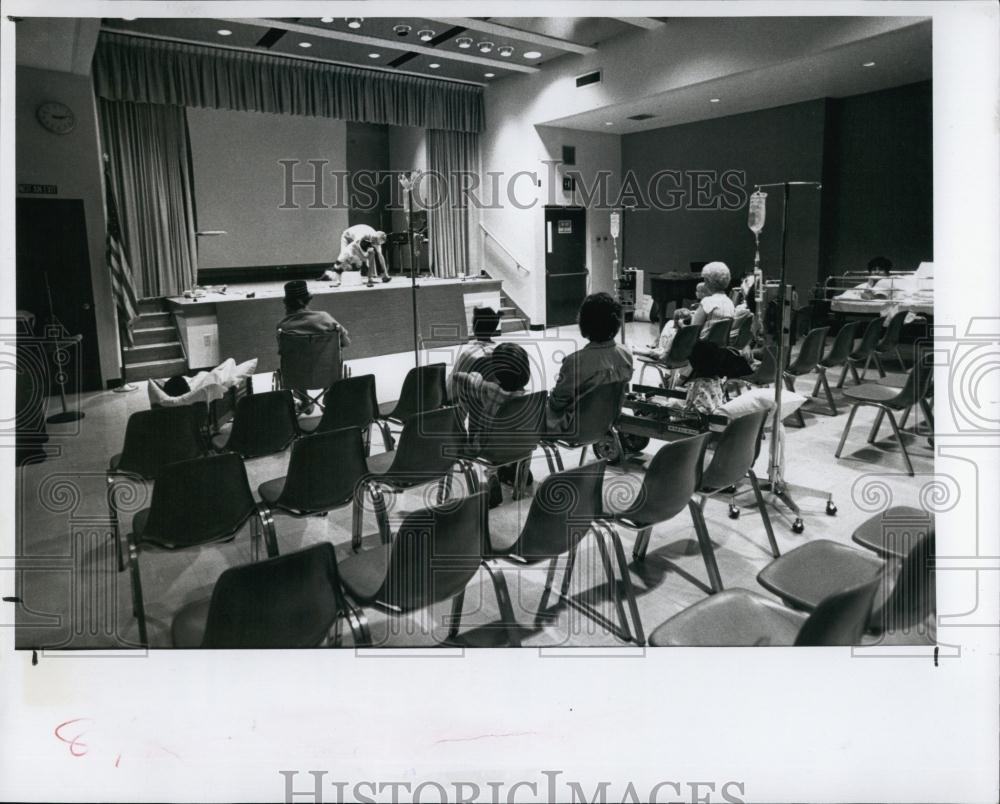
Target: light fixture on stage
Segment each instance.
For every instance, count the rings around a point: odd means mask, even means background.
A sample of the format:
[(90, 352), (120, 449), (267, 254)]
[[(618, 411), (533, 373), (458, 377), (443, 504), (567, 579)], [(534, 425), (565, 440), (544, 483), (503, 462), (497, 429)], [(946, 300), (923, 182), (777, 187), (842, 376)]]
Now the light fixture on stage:
[(461, 49), (468, 49), (472, 47), (473, 43), (473, 39), (469, 37), (460, 37), (455, 40), (456, 45)]
[(489, 41), (483, 41), (477, 44), (478, 49), (481, 53), (486, 54), (492, 52), (494, 47), (494, 43)]
[(364, 18), (346, 18), (346, 21), (349, 28), (354, 29), (361, 29), (364, 19)]
[(502, 58), (508, 58), (512, 56), (514, 51), (513, 46), (505, 45), (498, 48), (498, 53)]
[(436, 36), (436, 32), (432, 30), (428, 29), (423, 29), (418, 32), (418, 38), (423, 42), (428, 42), (432, 40)]

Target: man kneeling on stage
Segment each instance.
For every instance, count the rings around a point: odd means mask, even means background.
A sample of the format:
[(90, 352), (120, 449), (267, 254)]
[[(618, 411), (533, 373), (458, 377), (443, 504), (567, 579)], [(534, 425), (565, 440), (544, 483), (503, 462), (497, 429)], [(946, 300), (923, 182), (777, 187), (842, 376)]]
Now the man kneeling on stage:
[(381, 247), (387, 240), (386, 232), (378, 231), (367, 225), (358, 224), (348, 228), (342, 233), (339, 256), (332, 267), (324, 272), (320, 279), (332, 281), (335, 286), (339, 286), (341, 282), (341, 275), (344, 270), (358, 270), (367, 265), (366, 275), (371, 276), (376, 269), (383, 283), (391, 281)]

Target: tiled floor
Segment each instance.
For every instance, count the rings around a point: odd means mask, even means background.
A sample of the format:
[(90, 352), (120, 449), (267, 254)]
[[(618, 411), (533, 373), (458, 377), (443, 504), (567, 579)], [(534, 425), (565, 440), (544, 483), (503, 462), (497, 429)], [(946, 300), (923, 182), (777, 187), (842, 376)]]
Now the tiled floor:
[[(78, 400), (87, 417), (75, 424), (50, 426), (52, 458), (18, 469), (18, 549), (19, 583), (18, 646), (76, 648), (127, 647), (138, 638), (130, 602), (129, 573), (117, 573), (108, 529), (104, 471), (111, 455), (120, 451), (127, 415), (149, 407), (144, 382), (135, 393), (91, 393)], [(864, 439), (874, 415), (862, 409), (841, 460), (832, 457), (847, 415), (844, 408), (838, 418), (806, 413), (807, 428), (788, 427), (786, 480), (832, 492), (840, 511), (835, 517), (825, 516), (823, 499), (802, 500), (806, 532), (794, 535), (788, 520), (771, 512), (782, 552), (819, 537), (849, 543), (853, 529), (870, 515), (875, 480), (891, 491), (893, 504), (917, 505), (918, 484), (906, 475), (901, 456), (892, 439), (868, 446)], [(663, 620), (705, 597), (708, 578), (687, 513), (655, 528), (645, 564), (630, 564), (641, 617), (647, 633)], [(184, 604), (208, 595), (222, 570), (251, 560), (248, 529), (229, 544), (172, 554), (148, 553), (141, 560), (151, 646), (169, 647), (171, 616)], [(545, 567), (525, 568), (505, 561), (498, 564), (505, 570), (525, 646), (609, 646), (622, 644), (613, 635), (566, 606), (558, 608), (544, 628), (535, 626), (535, 614), (544, 584)], [(771, 559), (762, 523), (756, 511), (745, 506), (739, 519), (731, 520), (725, 498), (707, 502), (706, 515), (724, 585), (764, 591), (754, 577)], [(278, 541), (283, 554), (323, 540), (332, 541), (341, 557), (350, 551), (350, 510), (346, 508), (325, 516), (299, 519), (277, 515)], [(445, 605), (396, 620), (371, 609), (367, 610), (375, 644), (394, 646), (430, 646), (443, 635), (441, 619), (450, 609)], [(582, 342), (574, 327), (506, 336), (523, 344), (532, 356), (535, 387), (551, 387), (558, 360)], [(482, 571), (466, 593), (463, 630), (474, 642), (497, 643), (499, 617), (488, 575)], [(598, 551), (589, 540), (575, 567), (570, 594), (600, 606), (614, 619)], [(394, 399), (412, 358), (411, 354), (353, 361), (353, 374), (376, 373), (379, 400)], [(513, 540), (528, 510), (530, 499), (506, 503), (490, 512), (490, 528), (499, 538)], [(289, 452), (246, 462), (252, 487), (285, 473)], [(932, 471), (933, 453), (925, 438), (907, 437), (917, 473)], [(394, 501), (391, 508), (392, 523), (398, 523), (402, 512), (420, 506), (426, 495), (418, 489)], [(629, 343), (645, 343), (652, 337), (650, 324), (629, 324)], [(536, 485), (548, 471), (540, 451), (532, 466)], [(633, 464), (625, 482), (639, 486), (641, 466)], [(621, 535), (629, 557), (635, 534), (624, 530)], [(452, 359), (449, 349), (426, 356), (431, 361)], [(756, 468), (761, 477), (768, 473), (765, 449)], [(269, 388), (270, 375), (255, 377), (257, 390)], [(373, 516), (365, 517), (365, 533), (374, 534)], [(808, 394), (812, 384), (806, 377), (798, 389)], [(565, 455), (567, 465), (574, 465), (578, 457)], [(652, 453), (661, 442), (652, 442), (646, 453)], [(139, 498), (132, 503), (133, 510), (144, 506)], [(889, 381), (900, 382), (900, 374), (890, 374)], [(376, 432), (373, 453), (381, 449)]]

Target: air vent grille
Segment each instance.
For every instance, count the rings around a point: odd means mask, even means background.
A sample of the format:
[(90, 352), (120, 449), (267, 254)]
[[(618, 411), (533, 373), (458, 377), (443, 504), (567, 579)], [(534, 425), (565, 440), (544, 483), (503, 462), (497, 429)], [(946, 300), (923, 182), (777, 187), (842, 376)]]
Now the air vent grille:
[(590, 73), (579, 76), (575, 79), (576, 83), (576, 87), (581, 87), (601, 82), (602, 78), (601, 71), (595, 71)]

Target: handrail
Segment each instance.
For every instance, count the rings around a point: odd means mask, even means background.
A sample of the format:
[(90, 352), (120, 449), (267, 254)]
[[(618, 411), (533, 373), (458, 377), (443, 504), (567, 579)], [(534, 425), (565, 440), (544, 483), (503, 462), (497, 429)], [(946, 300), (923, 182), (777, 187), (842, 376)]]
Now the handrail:
[(519, 259), (498, 239), (496, 235), (492, 232), (480, 221), (479, 226), (482, 231), (487, 237), (492, 238), (502, 251), (513, 260), (517, 268), (526, 275), (530, 275), (531, 271), (523, 265)]

